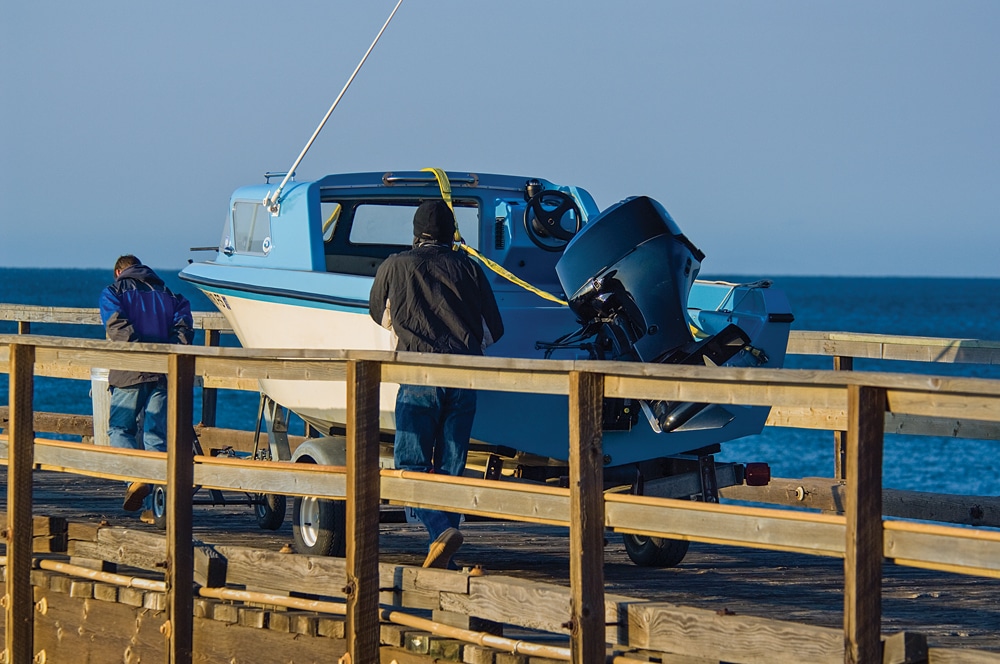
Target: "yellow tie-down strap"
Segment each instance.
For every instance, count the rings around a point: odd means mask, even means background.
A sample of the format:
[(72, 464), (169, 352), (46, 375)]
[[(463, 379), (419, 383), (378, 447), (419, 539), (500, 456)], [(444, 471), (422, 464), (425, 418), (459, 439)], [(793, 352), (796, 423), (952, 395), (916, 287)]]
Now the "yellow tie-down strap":
[[(492, 271), (513, 283), (543, 298), (557, 303), (566, 306), (567, 302), (558, 297), (536, 287), (518, 277), (494, 261), (484, 256), (475, 249), (466, 244), (459, 231), (456, 218), (456, 225), (455, 236), (456, 248), (460, 248), (476, 258)], [(445, 172), (438, 168), (424, 168), (421, 172), (430, 172), (435, 175), (444, 201), (454, 213), (450, 182)]]

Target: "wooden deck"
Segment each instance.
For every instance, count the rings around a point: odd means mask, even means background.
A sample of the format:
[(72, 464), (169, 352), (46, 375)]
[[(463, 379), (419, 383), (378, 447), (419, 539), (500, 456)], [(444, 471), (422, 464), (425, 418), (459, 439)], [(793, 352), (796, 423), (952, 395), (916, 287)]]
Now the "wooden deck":
[[(843, 560), (738, 547), (726, 547), (694, 542), (680, 567), (669, 569), (638, 568), (629, 561), (619, 536), (609, 532), (604, 567), (606, 593), (741, 615), (789, 621), (838, 629), (843, 626)], [(994, 652), (1000, 659), (1000, 580), (924, 570), (886, 563), (883, 567), (882, 634), (904, 631), (924, 634), (930, 647), (967, 649)], [(483, 565), (489, 574), (569, 586), (568, 530), (553, 526), (481, 520), (468, 522), (462, 527), (467, 539), (455, 560), (463, 566)], [(159, 531), (120, 509), (123, 485), (119, 482), (41, 471), (35, 471), (34, 513), (155, 533)], [(293, 539), (288, 518), (278, 531), (261, 531), (249, 506), (196, 506), (193, 523), (194, 536), (205, 543), (244, 546), (276, 553)], [(401, 517), (398, 511), (384, 517), (379, 538), (381, 562), (418, 566), (425, 555), (426, 537), (422, 527), (387, 520)], [(6, 484), (6, 468), (0, 466), (0, 483)], [(0, 507), (6, 508), (4, 495), (0, 491)], [(236, 499), (241, 494), (225, 493)]]

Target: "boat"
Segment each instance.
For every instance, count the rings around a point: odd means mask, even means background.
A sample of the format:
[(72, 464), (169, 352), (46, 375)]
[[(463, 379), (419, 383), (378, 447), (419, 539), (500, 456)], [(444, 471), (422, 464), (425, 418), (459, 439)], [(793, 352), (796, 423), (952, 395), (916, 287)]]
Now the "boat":
[[(736, 283), (696, 281), (703, 256), (659, 203), (647, 197), (634, 197), (600, 212), (586, 190), (530, 177), (465, 173), (446, 173), (463, 242), (489, 263), (513, 274), (530, 289), (486, 268), (505, 322), (506, 335), (485, 354), (513, 358), (594, 359), (781, 367), (792, 317), (786, 297), (766, 281)], [(421, 201), (442, 197), (436, 172), (414, 171), (340, 174), (289, 186), (276, 215), (265, 204), (268, 183), (240, 188), (234, 194), (215, 259), (189, 264), (179, 276), (203, 291), (227, 318), (244, 348), (392, 350), (392, 335), (369, 318), (368, 299), (374, 274), (385, 257), (412, 246), (412, 214)], [(685, 452), (762, 431), (768, 408), (641, 403), (606, 406), (604, 448), (612, 466)], [(480, 444), (544, 458), (567, 459), (567, 402), (560, 396), (489, 392), (480, 397), (473, 437)], [(346, 384), (265, 379), (261, 391), (326, 434), (336, 430), (346, 422)], [(382, 384), (380, 426), (389, 432), (394, 429), (395, 384)], [(727, 344), (731, 354), (719, 356), (719, 346)]]
[[(630, 197), (602, 211), (585, 189), (532, 176), (425, 170), (332, 174), (313, 181), (289, 181), (278, 199), (268, 173), (263, 182), (234, 191), (214, 258), (189, 264), (179, 275), (205, 293), (227, 319), (242, 345), (247, 348), (392, 350), (392, 335), (369, 318), (368, 299), (375, 272), (387, 256), (411, 247), (413, 212), (422, 201), (443, 197), (453, 206), (463, 247), (484, 264), (505, 322), (505, 336), (485, 351), (488, 356), (541, 359), (608, 360), (775, 368), (783, 364), (792, 314), (786, 295), (765, 279), (746, 283), (697, 280), (704, 256), (659, 202), (646, 196)], [(677, 473), (658, 460), (708, 457), (725, 441), (760, 433), (768, 415), (768, 407), (613, 400), (605, 402), (603, 443), (607, 478), (633, 478), (644, 472), (652, 480)], [(507, 473), (548, 482), (563, 473), (568, 453), (568, 399), (551, 395), (480, 391), (471, 451), (500, 458)], [(296, 450), (296, 459), (328, 464), (342, 459), (342, 433), (346, 418), (346, 385), (342, 382), (261, 380), (262, 393), (340, 444), (341, 452), (331, 452), (320, 439)], [(380, 425), (391, 442), (397, 385), (382, 383)]]

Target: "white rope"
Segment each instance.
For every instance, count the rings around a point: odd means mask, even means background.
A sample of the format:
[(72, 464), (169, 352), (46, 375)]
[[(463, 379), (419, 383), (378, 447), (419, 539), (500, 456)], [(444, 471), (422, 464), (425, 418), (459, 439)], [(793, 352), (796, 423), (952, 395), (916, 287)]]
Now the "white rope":
[(293, 164), (286, 174), (275, 192), (269, 193), (263, 204), (271, 208), (272, 213), (276, 211), (276, 207), (279, 201), (282, 190), (294, 173), (334, 110), (364, 64), (403, 1), (399, 0), (380, 30), (322, 120)]

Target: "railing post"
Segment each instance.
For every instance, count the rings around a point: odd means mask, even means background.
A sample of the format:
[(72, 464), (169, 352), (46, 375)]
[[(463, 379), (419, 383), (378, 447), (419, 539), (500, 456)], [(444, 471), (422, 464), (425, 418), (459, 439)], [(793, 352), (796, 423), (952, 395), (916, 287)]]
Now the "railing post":
[(351, 664), (377, 664), (379, 660), (379, 618), (378, 591), (380, 482), (379, 453), (379, 388), (381, 380), (381, 366), (379, 362), (351, 360), (347, 365), (347, 419), (346, 490), (346, 570), (347, 577), (346, 644)]
[(35, 347), (19, 344), (9, 344), (9, 399), (7, 515), (5, 538), (7, 559), (5, 604), (6, 664), (29, 664), (34, 660), (33, 623), (34, 604), (30, 578), (32, 562), (33, 438), (33, 378), (35, 355)]
[(885, 389), (866, 386), (848, 385), (848, 424), (846, 458), (846, 522), (844, 602), (845, 664), (865, 664), (881, 662), (881, 596), (883, 549), (882, 508), (882, 469), (885, 414), (887, 401)]
[[(835, 460), (834, 477), (838, 479), (846, 479), (846, 474), (845, 463), (844, 463), (846, 451), (846, 431), (834, 431), (835, 455)], [(833, 369), (836, 371), (853, 371), (853, 357), (841, 356), (834, 356), (833, 361)]]
[(569, 373), (570, 572), (571, 593), (570, 620), (571, 642), (571, 661), (575, 664), (585, 664), (604, 661), (606, 656), (606, 634), (604, 603), (604, 508), (603, 485), (602, 414), (604, 390), (604, 375), (574, 371)]
[(30, 334), (31, 329), (31, 325), (30, 321), (17, 321), (17, 334), (22, 335), (26, 335)]
[[(201, 424), (206, 427), (216, 427), (217, 405), (217, 390), (213, 388), (202, 387), (202, 405)], [(216, 330), (205, 329), (205, 346), (211, 347), (215, 347), (219, 346), (220, 340), (220, 332)]]
[(193, 641), (193, 554), (192, 531), (193, 458), (193, 391), (195, 371), (195, 356), (172, 354), (168, 357), (167, 396), (167, 490), (166, 494), (167, 534), (167, 573), (166, 578), (167, 614), (168, 664), (187, 664), (192, 661)]

